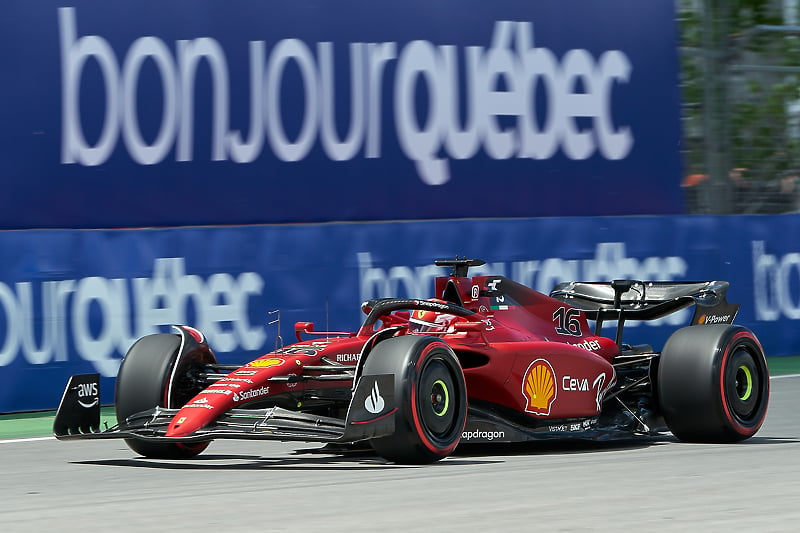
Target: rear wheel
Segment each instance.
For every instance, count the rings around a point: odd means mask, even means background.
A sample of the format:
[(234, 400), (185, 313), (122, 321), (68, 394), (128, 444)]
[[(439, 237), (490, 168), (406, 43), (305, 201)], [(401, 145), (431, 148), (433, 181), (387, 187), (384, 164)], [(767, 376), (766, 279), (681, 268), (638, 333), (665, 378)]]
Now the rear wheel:
[[(172, 334), (155, 334), (141, 338), (130, 348), (122, 362), (116, 381), (115, 402), (117, 420), (120, 424), (130, 415), (159, 406), (178, 409), (203, 389), (196, 384), (192, 375), (201, 365), (215, 362), (210, 352), (195, 352), (177, 362), (182, 337)], [(187, 458), (195, 456), (200, 453), (208, 446), (210, 442), (190, 443), (170, 443), (150, 442), (134, 439), (125, 439), (126, 444), (135, 452), (145, 457), (162, 458)], [(172, 371), (176, 364), (180, 364), (172, 381)]]
[(754, 435), (762, 425), (767, 409), (769, 393), (769, 375), (763, 350), (753, 333), (741, 326), (721, 325), (698, 325), (677, 330), (668, 340), (662, 352), (658, 373), (658, 396), (663, 415), (669, 429), (681, 440), (700, 442), (733, 442), (746, 439)]
[(466, 385), (461, 367), (451, 348), (443, 341), (434, 337), (408, 335), (385, 340), (374, 348), (365, 362), (364, 373), (373, 375), (384, 374), (394, 374), (395, 398), (398, 408), (395, 418), (395, 432), (389, 436), (372, 439), (370, 443), (379, 455), (393, 462), (409, 464), (422, 464), (437, 461), (452, 453), (458, 444), (466, 421), (467, 406)]

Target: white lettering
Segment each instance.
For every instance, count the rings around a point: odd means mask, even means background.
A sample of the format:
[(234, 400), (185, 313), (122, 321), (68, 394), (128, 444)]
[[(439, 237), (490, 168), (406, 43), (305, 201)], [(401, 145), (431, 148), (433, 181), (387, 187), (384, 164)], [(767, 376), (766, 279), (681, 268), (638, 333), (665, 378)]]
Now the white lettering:
[[(111, 358), (114, 350), (111, 321), (123, 318), (115, 307), (108, 279), (97, 277), (90, 277), (82, 280), (78, 283), (73, 301), (72, 316), (73, 336), (78, 353), (85, 359), (91, 361), (99, 372), (105, 376), (113, 376), (117, 372), (120, 360)], [(102, 319), (100, 329), (96, 334), (91, 331), (89, 313), (93, 303), (97, 304), (97, 310)]]
[(207, 404), (199, 404), (191, 403), (193, 404), (188, 404), (183, 406), (183, 408), (203, 408), (211, 410), (214, 409), (214, 406)]
[(495, 439), (502, 439), (506, 437), (504, 431), (491, 431), (475, 430), (473, 431), (466, 431), (462, 432), (461, 440), (470, 441), (468, 440), (479, 439), (487, 440), (491, 441)]
[(369, 252), (357, 253), (359, 267), (360, 291), (361, 302), (378, 297), (397, 297), (405, 295), (410, 298), (426, 298), (431, 292), (431, 286), (436, 276), (441, 275), (442, 270), (434, 265), (430, 265), (414, 268), (401, 266), (393, 267), (386, 271), (378, 267), (372, 267), (372, 258)]
[[(310, 150), (317, 132), (318, 124), (318, 98), (317, 94), (318, 84), (314, 61), (308, 48), (302, 41), (295, 39), (285, 39), (278, 42), (269, 60), (266, 76), (266, 117), (270, 144), (276, 156), (283, 161), (298, 161), (304, 159)], [(293, 60), (299, 68), (303, 80), (305, 99), (304, 119), (296, 140), (290, 141), (286, 136), (283, 124), (280, 100), (282, 75), (288, 60)]]
[[(177, 73), (173, 59), (164, 43), (154, 37), (143, 37), (135, 41), (127, 55), (122, 76), (123, 87), (128, 88), (123, 93), (122, 117), (123, 135), (126, 147), (134, 161), (143, 165), (150, 165), (158, 163), (163, 160), (174, 142), (177, 126), (178, 113), (177, 106)], [(158, 69), (163, 87), (163, 107), (161, 124), (156, 138), (150, 146), (143, 139), (139, 125), (137, 103), (137, 81), (142, 64), (148, 58), (152, 58)]]
[[(88, 166), (95, 166), (104, 163), (113, 152), (119, 132), (120, 118), (118, 112), (120, 98), (118, 92), (119, 68), (113, 51), (107, 41), (98, 36), (85, 36), (77, 39), (77, 24), (75, 17), (74, 8), (59, 8), (59, 19), (62, 71), (62, 163), (76, 163)], [(103, 127), (97, 143), (93, 146), (89, 146), (84, 135), (79, 108), (81, 80), (84, 65), (89, 58), (94, 58), (101, 70), (105, 89), (105, 111)]]
[(179, 40), (177, 44), (181, 94), (181, 108), (179, 124), (177, 161), (191, 161), (193, 149), (194, 115), (194, 84), (199, 63), (203, 58), (207, 61), (212, 74), (213, 97), (213, 115), (211, 159), (215, 161), (225, 160), (225, 152), (224, 148), (228, 127), (229, 81), (227, 62), (224, 51), (215, 39), (201, 38), (192, 41)]
[(269, 386), (263, 386), (251, 390), (247, 390), (234, 392), (232, 397), (234, 401), (238, 402), (243, 401), (249, 400), (265, 396), (269, 394)]
[(571, 344), (584, 349), (588, 351), (594, 351), (598, 350), (602, 347), (599, 342), (595, 340), (587, 340), (581, 343)]
[[(62, 164), (103, 165), (115, 151), (121, 134), (125, 148), (132, 160), (143, 165), (159, 164), (173, 148), (177, 162), (194, 161), (195, 95), (201, 64), (208, 67), (212, 89), (210, 160), (250, 164), (259, 157), (266, 143), (279, 161), (294, 162), (305, 160), (317, 143), (331, 161), (348, 161), (361, 154), (366, 158), (381, 158), (384, 85), (388, 86), (399, 150), (412, 161), (422, 182), (435, 187), (451, 180), (450, 157), (459, 160), (474, 157), (481, 148), (493, 160), (514, 158), (551, 159), (559, 150), (569, 159), (584, 160), (596, 155), (613, 161), (627, 157), (635, 142), (630, 126), (616, 124), (612, 111), (613, 92), (631, 78), (632, 66), (627, 56), (619, 50), (604, 50), (597, 58), (585, 49), (566, 50), (560, 59), (548, 48), (534, 45), (532, 22), (496, 21), (489, 47), (440, 45), (424, 40), (410, 41), (398, 52), (397, 42), (349, 43), (349, 126), (340, 135), (336, 107), (346, 100), (336, 96), (336, 70), (333, 42), (317, 42), (315, 47), (297, 38), (279, 39), (269, 51), (264, 41), (249, 41), (249, 130), (247, 138), (230, 124), (231, 94), (229, 60), (221, 44), (210, 36), (168, 43), (154, 35), (134, 39), (123, 56), (118, 57), (106, 39), (98, 35), (79, 36), (75, 7), (58, 9), (62, 79)], [(91, 59), (97, 63), (103, 80), (105, 111), (102, 129), (92, 145), (84, 132), (80, 104), (84, 67)], [(156, 134), (148, 141), (141, 130), (140, 88), (142, 67), (150, 59), (156, 66), (163, 95), (162, 114)], [(295, 106), (281, 105), (288, 70), (299, 71), (301, 86)], [(290, 118), (301, 123), (295, 134), (287, 133), (286, 122)]]
[(262, 125), (263, 109), (261, 94), (261, 85), (264, 79), (265, 51), (265, 43), (261, 41), (250, 41), (250, 135), (247, 141), (243, 141), (240, 131), (233, 131), (229, 132), (226, 139), (229, 153), (233, 161), (237, 163), (250, 163), (258, 157), (263, 147), (264, 139), (264, 129)]
[[(518, 59), (510, 50), (512, 34), (516, 24), (506, 21), (496, 23), (491, 47), (485, 54), (480, 67), (482, 71), (477, 73), (474, 82), (477, 89), (482, 95), (485, 117), (481, 122), (486, 130), (485, 150), (492, 159), (509, 159), (516, 149), (517, 139), (516, 132), (510, 129), (502, 129), (497, 121), (497, 117), (520, 115), (526, 105), (520, 97), (522, 93), (518, 89), (520, 77)], [(504, 90), (497, 89), (501, 82), (506, 86)]]
[[(40, 346), (36, 346), (33, 324), (37, 315), (34, 305), (32, 282), (20, 282), (16, 286), (19, 302), (19, 308), (22, 313), (21, 332), (17, 333), (22, 337), (22, 349), (26, 360), (32, 364), (44, 364), (50, 360), (58, 335), (57, 321), (53, 315), (57, 307), (53, 297), (53, 291), (42, 289), (42, 304), (40, 312), (42, 328), (42, 338)], [(6, 331), (10, 333), (12, 328), (8, 327)], [(2, 366), (2, 356), (0, 356), (0, 366)]]
[(787, 254), (781, 257), (766, 253), (764, 241), (752, 241), (751, 246), (753, 257), (754, 287), (754, 295), (756, 319), (764, 321), (777, 321), (783, 315), (792, 320), (800, 320), (800, 297), (796, 290), (800, 281), (800, 253), (795, 252)]
[(383, 74), (387, 63), (396, 58), (396, 43), (392, 42), (384, 43), (369, 43), (367, 47), (368, 97), (367, 96), (368, 128), (366, 142), (366, 158), (379, 158), (381, 154), (381, 127), (383, 85), (382, 84)]
[(99, 395), (98, 388), (98, 384), (94, 382), (90, 383), (78, 383), (78, 396), (82, 398), (89, 397), (93, 397)]
[(321, 137), (323, 148), (330, 159), (334, 161), (345, 161), (353, 158), (363, 142), (366, 127), (365, 120), (366, 112), (364, 95), (366, 91), (363, 65), (364, 61), (365, 48), (363, 43), (351, 43), (350, 48), (351, 75), (350, 86), (351, 90), (350, 107), (350, 127), (344, 140), (340, 140), (336, 128), (336, 104), (334, 84), (333, 53), (333, 44), (328, 42), (318, 43), (318, 51), (320, 71), (321, 117)]
[[(215, 351), (228, 352), (241, 348), (250, 351), (260, 349), (266, 340), (264, 327), (250, 324), (247, 311), (250, 297), (261, 293), (264, 281), (256, 272), (246, 272), (236, 276), (225, 273), (212, 274), (206, 281), (199, 276), (185, 274), (184, 258), (164, 258), (155, 260), (153, 277), (133, 279), (90, 277), (79, 280), (45, 281), (38, 288), (29, 282), (19, 282), (12, 286), (0, 282), (0, 323), (5, 323), (5, 334), (0, 349), (0, 367), (8, 365), (20, 354), (31, 365), (67, 361), (70, 353), (90, 362), (101, 375), (115, 376), (122, 356), (137, 338), (160, 331), (167, 325), (188, 323), (188, 305), (190, 300), (200, 329), (205, 333)], [(37, 298), (40, 302), (40, 312), (36, 307)]]
[(570, 376), (564, 376), (562, 379), (562, 389), (566, 391), (589, 391), (588, 379), (584, 378), (573, 378)]
[[(581, 260), (554, 258), (518, 261), (507, 265), (501, 261), (470, 269), (470, 275), (505, 275), (509, 271), (511, 279), (544, 293), (548, 294), (556, 284), (565, 281), (608, 281), (614, 279), (631, 279), (669, 281), (682, 279), (688, 271), (688, 265), (684, 259), (676, 256), (664, 257), (648, 257), (641, 259), (627, 257), (626, 246), (623, 242), (597, 243), (593, 257)], [(446, 273), (442, 268), (431, 265), (414, 267), (403, 266), (375, 267), (371, 252), (358, 252), (357, 259), (359, 270), (360, 301), (383, 297), (394, 297), (425, 298), (433, 294), (433, 279)], [(664, 325), (685, 325), (690, 309), (684, 309), (657, 320), (628, 322), (625, 327), (638, 327), (641, 323), (651, 326)], [(591, 343), (580, 346), (591, 351), (600, 348)]]
[[(439, 140), (441, 136), (441, 122), (437, 112), (444, 109), (444, 96), (438, 82), (439, 78), (438, 74), (444, 66), (440, 64), (439, 56), (431, 43), (424, 41), (413, 41), (405, 47), (398, 62), (395, 90), (396, 96), (395, 117), (400, 145), (407, 156), (416, 162), (418, 172), (422, 180), (429, 185), (440, 185), (450, 180), (447, 161), (436, 157), (439, 147)], [(417, 104), (416, 99), (416, 85), (418, 78), (425, 81), (428, 97), (428, 117), (423, 125), (417, 124), (416, 115)]]

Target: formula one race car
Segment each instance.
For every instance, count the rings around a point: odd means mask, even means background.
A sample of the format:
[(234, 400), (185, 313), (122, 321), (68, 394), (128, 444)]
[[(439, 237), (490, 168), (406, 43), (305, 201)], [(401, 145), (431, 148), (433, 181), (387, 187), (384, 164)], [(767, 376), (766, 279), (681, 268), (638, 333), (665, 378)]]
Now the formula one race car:
[[(513, 442), (552, 438), (605, 439), (657, 434), (668, 429), (681, 441), (734, 442), (754, 436), (765, 418), (770, 391), (764, 350), (751, 330), (732, 324), (739, 306), (726, 303), (727, 281), (673, 283), (624, 280), (601, 283), (562, 282), (547, 296), (501, 276), (468, 276), (468, 268), (485, 264), (483, 260), (455, 259), (435, 262), (453, 269), (450, 276), (436, 278), (434, 300), (392, 298), (371, 300), (361, 304), (366, 317), (357, 333), (315, 332), (312, 322), (295, 324), (298, 342), (277, 349), (241, 366), (218, 364), (202, 333), (191, 327), (175, 326), (176, 334), (155, 334), (138, 339), (123, 359), (116, 382), (116, 426), (100, 431), (99, 375), (73, 375), (66, 388), (53, 426), (59, 440), (124, 438), (133, 451), (149, 458), (187, 458), (199, 454), (215, 439), (256, 439), (370, 445), (382, 458), (399, 463), (429, 463), (448, 456), (460, 442)], [(628, 346), (622, 340), (625, 321), (656, 319), (695, 304), (693, 323), (673, 333), (660, 352), (647, 345)], [(616, 321), (615, 338), (601, 336), (606, 321)]]

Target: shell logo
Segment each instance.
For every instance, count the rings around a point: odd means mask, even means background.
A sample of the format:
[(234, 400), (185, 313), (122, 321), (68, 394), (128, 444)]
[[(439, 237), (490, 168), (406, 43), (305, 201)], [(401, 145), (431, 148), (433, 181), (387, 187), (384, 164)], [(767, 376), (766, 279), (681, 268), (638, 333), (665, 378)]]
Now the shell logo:
[(248, 367), (262, 368), (266, 368), (274, 366), (279, 366), (284, 363), (284, 359), (271, 358), (266, 359), (259, 359), (248, 363)]
[(551, 407), (555, 400), (557, 392), (555, 374), (550, 363), (543, 359), (537, 359), (530, 364), (524, 375), (522, 382), (522, 394), (526, 398), (527, 402), (525, 409), (526, 412), (541, 416), (549, 415)]

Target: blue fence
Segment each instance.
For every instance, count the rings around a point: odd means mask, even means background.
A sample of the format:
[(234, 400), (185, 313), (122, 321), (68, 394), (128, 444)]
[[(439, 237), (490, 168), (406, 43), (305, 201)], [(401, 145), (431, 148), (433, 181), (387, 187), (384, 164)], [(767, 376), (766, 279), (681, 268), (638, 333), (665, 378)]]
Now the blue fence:
[[(285, 338), (289, 342), (294, 321), (315, 320), (319, 329), (355, 329), (361, 322), (360, 302), (373, 297), (404, 295), (415, 297), (431, 297), (434, 276), (447, 272), (432, 265), (435, 258), (464, 255), (489, 261), (475, 273), (503, 274), (546, 293), (562, 280), (607, 280), (617, 278), (672, 280), (730, 280), (729, 301), (743, 304), (737, 321), (755, 330), (770, 356), (800, 353), (800, 240), (791, 237), (800, 234), (800, 215), (729, 217), (623, 217), (450, 221), (355, 224), (288, 225), (127, 230), (46, 230), (0, 231), (0, 412), (55, 408), (69, 374), (98, 371), (104, 378), (104, 403), (113, 401), (113, 381), (121, 358), (134, 339), (174, 323), (189, 323), (204, 331), (223, 362), (239, 362), (256, 356), (275, 346), (277, 331), (268, 312), (279, 309)], [(628, 342), (648, 342), (659, 348), (672, 330), (689, 321), (688, 310), (653, 323), (630, 323)]]
[(674, 2), (665, 0), (539, 0), (407, 0), (400, 2), (299, 0), (295, 1), (126, 0), (98, 1), (6, 0), (0, 4), (0, 158), (2, 162), (0, 228), (89, 228), (485, 217), (579, 216), (682, 213), (678, 71)]

